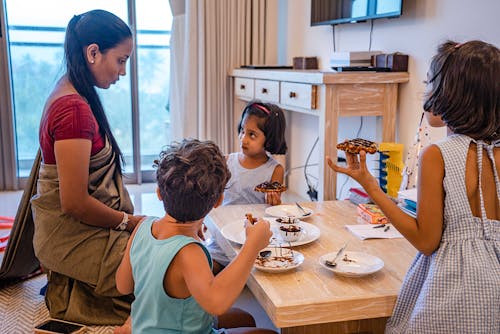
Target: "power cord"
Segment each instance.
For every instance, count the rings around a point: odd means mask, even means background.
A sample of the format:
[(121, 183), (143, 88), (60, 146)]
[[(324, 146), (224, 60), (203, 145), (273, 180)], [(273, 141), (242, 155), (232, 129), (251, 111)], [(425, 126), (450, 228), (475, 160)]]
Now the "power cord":
[(368, 51), (371, 51), (372, 43), (372, 36), (373, 32), (374, 22), (373, 23), (374, 19), (370, 20), (371, 24), (370, 28), (369, 41), (369, 47)]
[(307, 168), (309, 165), (309, 161), (313, 151), (317, 144), (319, 140), (319, 136), (318, 136), (315, 141), (307, 157), (304, 167), (304, 175), (305, 179), (308, 189), (307, 193), (311, 201), (317, 201), (318, 199), (318, 193), (316, 187), (313, 186), (309, 180), (309, 178), (307, 172)]
[(332, 25), (332, 29), (333, 43), (333, 52), (336, 52), (336, 46), (335, 25)]
[[(283, 176), (287, 177), (293, 170), (299, 169), (302, 169), (307, 165), (299, 165), (301, 166), (292, 167), (285, 171), (285, 175)], [(313, 163), (315, 164), (308, 164), (307, 167), (311, 167), (320, 165), (317, 163)], [(319, 179), (315, 176), (309, 173), (307, 175), (312, 178), (317, 179), (315, 180)], [(344, 160), (345, 162), (345, 159)]]

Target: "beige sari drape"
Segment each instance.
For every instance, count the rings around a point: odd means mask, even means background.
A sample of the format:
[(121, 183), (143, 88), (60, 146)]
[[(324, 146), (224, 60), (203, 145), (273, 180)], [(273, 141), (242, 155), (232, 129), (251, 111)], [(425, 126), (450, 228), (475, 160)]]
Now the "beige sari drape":
[[(129, 236), (128, 232), (87, 225), (63, 213), (61, 209), (59, 193), (59, 185), (56, 165), (48, 165), (41, 163), (36, 195), (31, 200), (35, 229), (33, 242), (35, 253), (43, 268), (49, 271), (46, 301), (51, 316), (87, 324), (121, 324), (129, 316), (131, 296), (123, 296), (116, 290), (115, 273), (124, 252)], [(105, 147), (90, 159), (89, 178), (89, 194), (108, 206), (114, 209), (133, 213), (133, 206), (120, 174), (114, 163), (114, 154), (108, 142)]]

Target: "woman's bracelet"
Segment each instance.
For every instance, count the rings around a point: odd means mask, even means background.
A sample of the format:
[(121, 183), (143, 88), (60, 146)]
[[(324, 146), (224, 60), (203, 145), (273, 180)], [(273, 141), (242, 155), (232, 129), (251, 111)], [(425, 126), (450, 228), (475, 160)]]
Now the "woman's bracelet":
[(129, 222), (129, 217), (127, 213), (123, 211), (123, 218), (121, 222), (113, 229), (117, 230), (122, 231), (126, 230), (127, 227)]

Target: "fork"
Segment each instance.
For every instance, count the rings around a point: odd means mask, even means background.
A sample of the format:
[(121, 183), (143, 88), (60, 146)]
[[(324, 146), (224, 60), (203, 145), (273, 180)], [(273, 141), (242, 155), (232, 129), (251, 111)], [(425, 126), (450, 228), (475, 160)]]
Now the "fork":
[(310, 214), (297, 202), (295, 202), (296, 206), (300, 209), (304, 216)]

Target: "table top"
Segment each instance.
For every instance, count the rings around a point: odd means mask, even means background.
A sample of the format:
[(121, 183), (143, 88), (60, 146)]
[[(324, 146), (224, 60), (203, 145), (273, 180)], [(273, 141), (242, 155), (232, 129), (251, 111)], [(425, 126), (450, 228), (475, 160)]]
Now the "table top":
[[(305, 259), (301, 266), (294, 270), (281, 273), (267, 273), (254, 269), (247, 283), (249, 288), (275, 325), (282, 328), (363, 319), (386, 317), (391, 315), (400, 288), (405, 275), (416, 253), (415, 248), (403, 238), (393, 239), (370, 239), (362, 241), (348, 231), (344, 225), (357, 223), (356, 206), (348, 201), (325, 201), (321, 202), (304, 202), (299, 204), (313, 210), (313, 214), (302, 221), (316, 225), (321, 231), (320, 239), (305, 245), (293, 247), (304, 255)], [(346, 241), (350, 241), (346, 251), (353, 251), (367, 253), (378, 257), (384, 261), (384, 266), (379, 272), (363, 277), (347, 277), (339, 276), (323, 267), (319, 263), (319, 257), (327, 253), (336, 252)], [(243, 221), (246, 213), (252, 213), (254, 217), (264, 217), (267, 205), (261, 204), (253, 205), (236, 205), (220, 207), (211, 211), (206, 222), (209, 231), (230, 258), (235, 257), (241, 246), (225, 239), (220, 231), (226, 224)]]
[(229, 75), (233, 77), (241, 77), (257, 79), (272, 80), (295, 82), (314, 84), (358, 84), (362, 83), (371, 84), (396, 83), (405, 83), (409, 81), (409, 76), (408, 72), (384, 72), (364, 71), (338, 72), (334, 71), (316, 70), (277, 69), (250, 69), (236, 68), (229, 72)]

